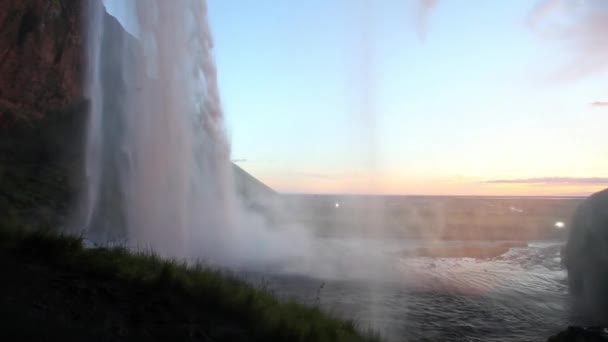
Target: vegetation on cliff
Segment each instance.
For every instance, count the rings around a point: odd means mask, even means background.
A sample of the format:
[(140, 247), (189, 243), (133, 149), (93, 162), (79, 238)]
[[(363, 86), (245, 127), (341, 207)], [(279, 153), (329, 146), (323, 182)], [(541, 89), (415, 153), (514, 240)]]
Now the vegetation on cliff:
[(41, 118), (12, 117), (10, 126), (0, 128), (0, 211), (2, 215), (0, 225), (13, 226), (17, 224), (35, 228), (58, 227), (67, 222), (68, 214), (79, 191), (77, 185), (81, 182), (82, 146), (84, 127), (83, 103), (61, 112), (49, 114)]
[(0, 88), (0, 225), (11, 225), (18, 224), (33, 227), (56, 227), (65, 222), (79, 183), (83, 135), (85, 131), (86, 105), (82, 97), (83, 63), (83, 38), (81, 21), (82, 1), (11, 0), (0, 1)]

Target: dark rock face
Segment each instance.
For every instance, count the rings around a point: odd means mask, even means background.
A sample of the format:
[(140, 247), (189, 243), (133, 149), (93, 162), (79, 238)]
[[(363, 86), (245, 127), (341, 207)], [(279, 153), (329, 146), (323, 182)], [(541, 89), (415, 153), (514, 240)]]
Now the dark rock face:
[[(0, 4), (0, 211), (4, 216), (0, 223), (13, 225), (17, 223), (35, 227), (58, 227), (66, 224), (71, 217), (79, 197), (83, 192), (85, 137), (89, 106), (83, 91), (86, 74), (86, 23), (82, 20), (86, 14), (87, 0), (2, 0)], [(107, 54), (103, 56), (101, 70), (104, 93), (115, 101), (109, 102), (104, 109), (103, 125), (118, 129), (125, 125), (120, 122), (126, 111), (120, 105), (125, 94), (125, 85), (120, 82), (123, 66), (121, 59), (128, 41), (133, 39), (112, 16), (104, 12), (103, 23), (105, 30), (102, 39)], [(115, 204), (121, 185), (105, 184), (103, 198), (105, 211), (97, 214), (106, 216), (113, 226), (118, 218), (107, 213)], [(104, 149), (103, 174), (116, 172), (117, 165), (125, 163), (116, 152), (118, 141)]]
[(10, 226), (21, 225), (32, 227), (56, 227), (65, 221), (78, 189), (81, 165), (83, 135), (86, 119), (87, 105), (82, 96), (84, 69), (84, 33), (81, 21), (85, 1), (73, 0), (1, 0), (0, 6), (0, 223)]
[(61, 110), (80, 101), (82, 96), (83, 52), (84, 36), (81, 23), (81, 14), (85, 1), (75, 0), (2, 0), (0, 4), (0, 125), (9, 125), (17, 118), (33, 118), (40, 117), (49, 112)]
[(608, 188), (587, 198), (577, 209), (572, 220), (568, 241), (564, 251), (564, 264), (568, 271), (569, 290), (574, 300), (575, 309), (580, 310), (583, 315), (589, 317), (597, 324), (604, 324), (608, 323), (608, 270)]

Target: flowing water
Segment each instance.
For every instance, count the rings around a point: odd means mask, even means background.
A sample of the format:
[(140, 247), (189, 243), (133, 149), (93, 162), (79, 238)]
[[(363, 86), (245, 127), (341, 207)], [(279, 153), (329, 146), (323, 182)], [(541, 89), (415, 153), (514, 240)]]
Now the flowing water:
[[(370, 283), (351, 267), (343, 273), (321, 274), (312, 276), (253, 274), (250, 279), (254, 284), (263, 282), (279, 295), (317, 305), (339, 316), (355, 320), (360, 326), (378, 331), (389, 341), (415, 341), (425, 339), (432, 341), (543, 341), (577, 320), (570, 313), (565, 273), (560, 264), (560, 242), (552, 241), (530, 243), (528, 247), (516, 247), (497, 257), (483, 259), (414, 257), (400, 256), (413, 242), (405, 240), (375, 240), (375, 245), (387, 253), (384, 264), (390, 264), (390, 272), (384, 272), (373, 280), (374, 296), (370, 295)], [(332, 238), (325, 242), (327, 249), (342, 245), (342, 255), (361, 253), (358, 249), (350, 248), (363, 242)], [(449, 242), (465, 245), (470, 242)], [(491, 245), (494, 242), (476, 242)]]
[[(306, 254), (310, 233), (286, 227), (278, 231), (269, 228), (264, 215), (250, 208), (247, 199), (237, 193), (219, 95), (205, 0), (107, 0), (103, 2), (89, 0), (87, 22), (88, 39), (87, 50), (88, 66), (85, 90), (91, 104), (86, 156), (86, 189), (79, 212), (77, 228), (86, 238), (98, 243), (120, 243), (134, 248), (151, 250), (163, 256), (193, 260), (203, 259), (210, 264), (227, 267)], [(290, 247), (288, 242), (294, 239), (301, 241), (298, 248)], [(107, 15), (104, 6), (114, 15)]]
[(86, 234), (97, 240), (126, 239), (128, 244), (151, 249), (165, 256), (214, 259), (222, 260), (228, 258), (229, 236), (233, 234), (237, 213), (229, 146), (226, 138), (216, 79), (216, 71), (212, 56), (212, 42), (207, 23), (206, 4), (203, 0), (168, 1), (156, 0), (106, 2), (119, 11), (133, 35), (121, 33), (116, 22), (105, 14), (102, 2), (89, 1), (89, 28), (87, 93), (91, 101), (91, 115), (88, 135), (87, 158), (87, 191), (82, 215)]
[(269, 271), (249, 274), (250, 281), (270, 288), (279, 295), (317, 305), (339, 316), (355, 320), (362, 328), (371, 328), (379, 332), (389, 341), (543, 341), (571, 324), (589, 324), (572, 308), (567, 286), (567, 275), (562, 266), (562, 247), (565, 240), (564, 227), (580, 200), (575, 198), (472, 198), (385, 196), (378, 201), (384, 225), (383, 229), (360, 222), (357, 215), (366, 216), (369, 209), (359, 196), (294, 196), (287, 196), (293, 207), (305, 205), (315, 209), (299, 214), (296, 209), (288, 215), (317, 227), (316, 260), (327, 261), (306, 263), (300, 260), (278, 266)]

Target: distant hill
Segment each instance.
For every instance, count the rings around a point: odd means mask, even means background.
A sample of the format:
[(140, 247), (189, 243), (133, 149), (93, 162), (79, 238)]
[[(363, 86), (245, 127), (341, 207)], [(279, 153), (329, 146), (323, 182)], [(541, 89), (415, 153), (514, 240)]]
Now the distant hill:
[(277, 194), (274, 190), (254, 177), (239, 166), (233, 163), (232, 162), (235, 181), (235, 186), (238, 194), (239, 194), (245, 198), (256, 198), (262, 196), (264, 197), (273, 196)]

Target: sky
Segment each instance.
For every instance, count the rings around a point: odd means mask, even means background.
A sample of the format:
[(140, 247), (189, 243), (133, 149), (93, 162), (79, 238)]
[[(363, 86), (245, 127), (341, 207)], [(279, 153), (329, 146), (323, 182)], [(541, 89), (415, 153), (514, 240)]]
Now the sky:
[(584, 195), (608, 186), (608, 145), (604, 138), (608, 120), (608, 85), (604, 82), (608, 72), (608, 0), (520, 0), (498, 1), (476, 0), (317, 0), (300, 1), (250, 0), (207, 0), (221, 97), (235, 163), (278, 191), (293, 193), (368, 193), (434, 195)]

